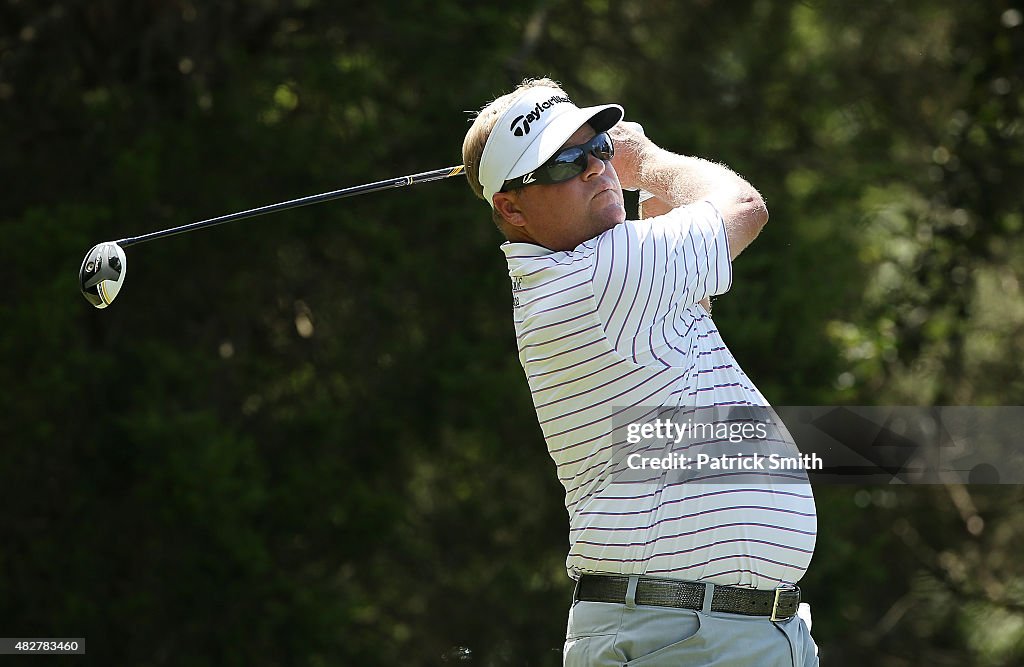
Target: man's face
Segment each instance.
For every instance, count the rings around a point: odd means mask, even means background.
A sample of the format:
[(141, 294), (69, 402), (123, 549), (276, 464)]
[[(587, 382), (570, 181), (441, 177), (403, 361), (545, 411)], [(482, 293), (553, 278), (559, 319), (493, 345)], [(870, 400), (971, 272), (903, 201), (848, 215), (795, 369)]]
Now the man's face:
[[(605, 162), (589, 154), (587, 168), (579, 175), (561, 183), (529, 185), (518, 192), (496, 194), (496, 205), (516, 232), (523, 237), (509, 239), (532, 242), (554, 250), (572, 250), (582, 243), (599, 235), (625, 220), (625, 211), (621, 187), (618, 177), (610, 162)], [(596, 135), (590, 125), (582, 125), (559, 150), (585, 143)]]

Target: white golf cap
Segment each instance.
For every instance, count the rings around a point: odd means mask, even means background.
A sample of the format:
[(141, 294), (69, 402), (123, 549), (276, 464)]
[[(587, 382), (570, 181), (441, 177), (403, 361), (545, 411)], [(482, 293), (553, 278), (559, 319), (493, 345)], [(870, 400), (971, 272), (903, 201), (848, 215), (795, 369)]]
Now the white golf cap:
[(478, 173), (485, 200), (493, 207), (492, 197), (507, 180), (522, 176), (538, 168), (554, 155), (579, 128), (588, 122), (597, 133), (608, 130), (623, 118), (623, 108), (615, 104), (578, 108), (561, 89), (550, 87), (527, 88), (498, 120), (491, 131), (481, 156)]

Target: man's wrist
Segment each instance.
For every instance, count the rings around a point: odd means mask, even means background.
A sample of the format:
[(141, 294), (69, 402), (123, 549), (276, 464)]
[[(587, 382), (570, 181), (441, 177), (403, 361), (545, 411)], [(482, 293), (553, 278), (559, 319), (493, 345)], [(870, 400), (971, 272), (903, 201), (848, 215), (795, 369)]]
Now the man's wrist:
[(666, 183), (666, 178), (671, 179), (672, 175), (665, 170), (673, 167), (671, 158), (676, 157), (674, 154), (652, 143), (638, 154), (635, 183), (638, 189), (648, 192), (653, 197), (663, 197)]

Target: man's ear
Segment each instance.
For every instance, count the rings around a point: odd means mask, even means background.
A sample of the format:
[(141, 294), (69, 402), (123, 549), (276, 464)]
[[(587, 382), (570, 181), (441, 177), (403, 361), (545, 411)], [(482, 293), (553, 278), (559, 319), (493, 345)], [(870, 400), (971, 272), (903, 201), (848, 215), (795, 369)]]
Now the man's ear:
[(516, 227), (524, 227), (526, 223), (526, 218), (520, 206), (519, 198), (515, 192), (497, 192), (492, 197), (492, 201), (495, 209), (501, 216), (505, 222)]

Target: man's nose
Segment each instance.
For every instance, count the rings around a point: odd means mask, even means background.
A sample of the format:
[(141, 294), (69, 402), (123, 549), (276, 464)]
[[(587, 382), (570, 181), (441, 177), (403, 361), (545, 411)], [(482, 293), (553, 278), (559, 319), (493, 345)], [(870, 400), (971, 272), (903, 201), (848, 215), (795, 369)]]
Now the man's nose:
[(603, 174), (607, 166), (605, 161), (597, 157), (592, 153), (587, 153), (588, 163), (583, 175), (584, 180), (588, 180), (593, 177)]

